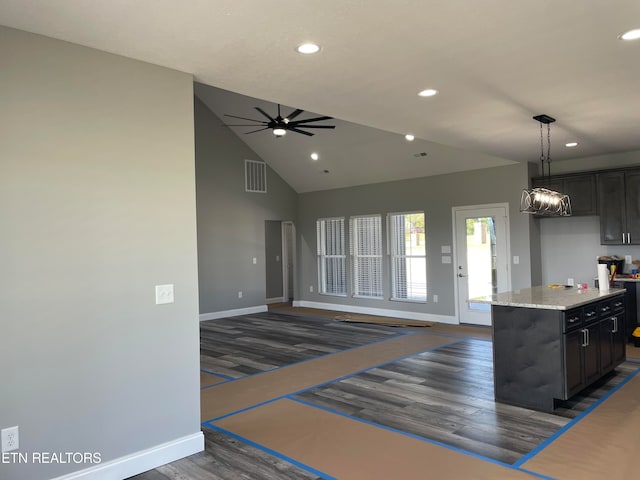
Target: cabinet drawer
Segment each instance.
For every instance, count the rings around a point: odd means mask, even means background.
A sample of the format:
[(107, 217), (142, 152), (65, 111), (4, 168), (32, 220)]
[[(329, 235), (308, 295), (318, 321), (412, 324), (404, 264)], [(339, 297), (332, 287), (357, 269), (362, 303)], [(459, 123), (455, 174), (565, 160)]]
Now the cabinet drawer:
[(602, 302), (599, 302), (596, 306), (598, 313), (599, 317), (602, 318), (609, 316), (613, 311), (612, 302), (610, 301), (606, 301)]
[(583, 309), (577, 309), (573, 310), (570, 310), (565, 313), (564, 318), (564, 331), (566, 332), (574, 329), (582, 325), (583, 321)]
[(614, 298), (611, 302), (611, 306), (613, 311), (617, 313), (618, 313), (624, 310), (624, 298), (622, 297), (617, 297), (619, 298)]
[(598, 318), (599, 318), (599, 312), (595, 303), (584, 307), (583, 312), (583, 320), (586, 324), (587, 323)]

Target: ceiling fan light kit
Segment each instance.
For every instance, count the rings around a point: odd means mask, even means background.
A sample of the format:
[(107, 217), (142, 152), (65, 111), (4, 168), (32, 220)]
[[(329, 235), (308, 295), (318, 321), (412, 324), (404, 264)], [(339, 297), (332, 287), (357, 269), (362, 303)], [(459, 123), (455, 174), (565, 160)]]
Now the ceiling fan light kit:
[[(529, 190), (525, 188), (522, 192), (521, 199), (520, 212), (542, 216), (572, 216), (571, 204), (569, 196), (547, 188), (537, 187)], [(543, 179), (545, 176), (545, 161), (547, 161), (549, 181), (551, 176), (550, 169), (551, 164), (550, 149), (550, 124), (556, 121), (555, 119), (545, 114), (540, 114), (532, 118), (540, 123), (541, 160)], [(546, 123), (547, 127), (547, 153), (545, 158), (544, 150), (543, 127)]]
[(267, 120), (259, 120), (227, 114), (223, 114), (228, 117), (254, 122), (250, 124), (228, 124), (224, 126), (249, 127), (262, 127), (245, 133), (248, 134), (270, 129), (276, 138), (281, 138), (289, 131), (309, 136), (313, 136), (315, 134), (301, 129), (335, 129), (335, 125), (310, 125), (310, 123), (333, 119), (333, 117), (323, 116), (307, 119), (293, 120), (305, 111), (297, 108), (287, 116), (282, 118), (281, 111), (281, 105), (277, 104), (278, 113), (274, 118), (259, 107), (254, 107), (258, 112), (264, 116)]

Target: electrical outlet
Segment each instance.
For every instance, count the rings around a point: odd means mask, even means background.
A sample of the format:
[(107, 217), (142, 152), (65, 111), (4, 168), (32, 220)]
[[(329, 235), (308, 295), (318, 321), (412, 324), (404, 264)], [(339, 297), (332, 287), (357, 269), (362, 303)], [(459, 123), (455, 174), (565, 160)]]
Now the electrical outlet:
[(174, 303), (174, 284), (168, 284), (166, 285), (156, 285), (155, 288), (156, 304), (165, 304)]
[(314, 292), (314, 288), (313, 285), (310, 285), (309, 288), (309, 292), (312, 293)]
[(257, 263), (257, 258), (255, 257), (252, 258), (252, 262), (255, 266)]
[(433, 295), (433, 302), (436, 303), (438, 302), (438, 295)]
[(632, 256), (630, 255), (625, 255), (625, 263), (627, 264), (631, 264), (632, 262)]
[(567, 285), (572, 286), (574, 286), (574, 279), (572, 278), (568, 278), (567, 281)]
[(239, 299), (243, 298), (243, 293), (242, 291), (238, 291), (238, 297)]
[(2, 453), (8, 452), (19, 449), (19, 427), (17, 426), (7, 428), (1, 430), (1, 447)]

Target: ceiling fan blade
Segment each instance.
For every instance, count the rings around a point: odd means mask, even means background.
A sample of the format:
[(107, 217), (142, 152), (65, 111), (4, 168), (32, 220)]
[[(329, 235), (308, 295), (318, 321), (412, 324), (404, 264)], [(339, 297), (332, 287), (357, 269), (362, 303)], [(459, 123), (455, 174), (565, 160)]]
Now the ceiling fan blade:
[(266, 124), (268, 122), (262, 121), (264, 120), (259, 120), (243, 117), (228, 114), (224, 114), (224, 116), (240, 119), (257, 122)]
[(320, 116), (322, 117), (317, 117), (309, 119), (305, 119), (292, 122), (289, 122), (298, 125), (303, 123), (320, 121), (325, 120), (332, 120), (333, 118), (334, 117), (324, 116)]
[[(222, 124), (222, 126), (226, 126), (243, 127), (258, 127), (262, 125), (250, 124)], [(266, 125), (266, 122), (263, 124)], [(265, 126), (265, 128), (269, 128), (267, 127)]]
[(301, 113), (305, 110), (297, 109), (290, 114), (285, 118), (289, 121), (289, 122), (299, 115)]
[(245, 134), (249, 134), (265, 130), (269, 129), (269, 127), (264, 127), (266, 128), (263, 128), (247, 132), (245, 132)]
[(289, 130), (298, 133), (300, 133), (308, 136), (312, 136), (315, 134), (308, 132), (306, 132), (297, 128), (291, 128), (291, 127), (287, 129)]
[(276, 120), (269, 115), (263, 110), (259, 107), (255, 107), (256, 111), (257, 110), (266, 117), (272, 122), (276, 122), (274, 121)]
[(309, 128), (332, 129), (336, 129), (334, 125), (307, 125), (301, 124), (303, 125), (294, 125), (294, 127)]

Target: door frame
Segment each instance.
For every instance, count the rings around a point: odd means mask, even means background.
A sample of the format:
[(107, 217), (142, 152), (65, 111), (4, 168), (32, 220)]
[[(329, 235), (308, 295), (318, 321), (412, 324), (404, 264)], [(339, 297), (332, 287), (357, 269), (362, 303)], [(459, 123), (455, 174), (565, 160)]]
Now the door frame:
[(457, 206), (452, 207), (452, 236), (453, 240), (452, 251), (452, 270), (454, 286), (454, 314), (458, 324), (460, 324), (459, 297), (459, 290), (457, 278), (458, 253), (456, 223), (456, 216), (457, 212), (496, 208), (504, 208), (506, 213), (505, 224), (506, 240), (506, 244), (507, 286), (508, 290), (511, 290), (512, 281), (511, 276), (511, 260), (510, 237), (510, 214), (508, 201), (499, 203), (473, 205)]
[[(295, 299), (296, 271), (296, 229), (294, 221), (281, 221), (282, 243), (282, 277), (283, 281), (282, 292), (282, 302), (289, 302), (289, 295), (288, 297), (289, 287), (287, 265), (291, 260), (293, 283), (291, 286), (293, 297)], [(291, 250), (292, 258), (289, 260), (288, 251), (288, 240), (286, 230), (289, 225), (291, 228)]]

